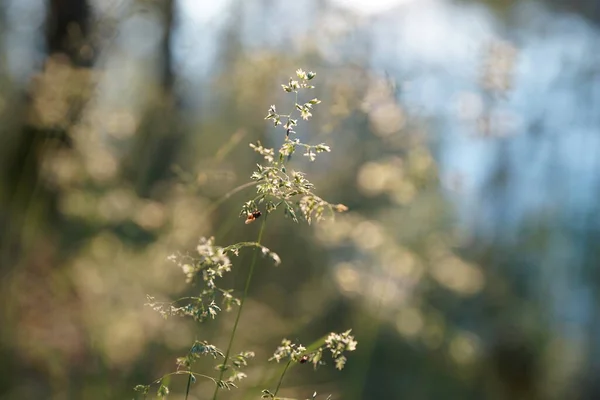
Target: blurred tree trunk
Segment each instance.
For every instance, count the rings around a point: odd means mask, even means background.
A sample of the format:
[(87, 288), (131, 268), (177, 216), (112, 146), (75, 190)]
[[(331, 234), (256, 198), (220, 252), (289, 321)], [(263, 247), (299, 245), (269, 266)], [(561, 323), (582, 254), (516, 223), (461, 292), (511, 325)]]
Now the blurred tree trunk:
[(561, 10), (568, 12), (577, 13), (581, 15), (582, 17), (593, 21), (596, 25), (600, 24), (600, 3), (596, 0), (548, 0), (549, 3), (557, 7)]
[[(15, 264), (23, 250), (23, 229), (28, 227), (23, 225), (36, 202), (45, 213), (52, 212), (46, 207), (54, 203), (51, 193), (39, 186), (39, 174), (40, 160), (48, 147), (67, 143), (67, 133), (63, 130), (52, 127), (32, 126), (30, 122), (35, 112), (31, 90), (14, 88), (13, 98), (17, 100), (9, 103), (7, 117), (8, 125), (2, 128), (2, 145), (0, 150), (1, 192), (0, 202), (1, 208), (0, 219), (3, 223), (2, 235), (0, 239), (0, 248), (2, 256), (0, 264), (6, 270)], [(81, 44), (85, 42), (84, 34), (87, 30), (89, 11), (85, 0), (52, 0), (49, 5), (45, 40), (48, 57), (59, 55), (74, 65), (89, 63), (89, 59), (84, 62), (80, 55)], [(80, 32), (78, 39), (79, 47), (72, 41), (73, 32)], [(35, 225), (35, 221), (27, 220)]]
[(158, 52), (159, 73), (157, 77), (158, 82), (149, 82), (149, 85), (156, 85), (156, 95), (146, 109), (136, 136), (126, 167), (127, 173), (134, 183), (138, 194), (142, 197), (150, 197), (154, 184), (168, 175), (181, 145), (183, 139), (177, 111), (179, 101), (175, 93), (175, 81), (173, 69), (171, 45), (175, 11), (175, 0), (164, 0), (156, 4), (162, 18), (163, 37)]
[(584, 360), (583, 375), (581, 385), (582, 399), (596, 399), (600, 398), (600, 382), (598, 378), (600, 371), (600, 271), (598, 263), (600, 255), (600, 250), (597, 245), (600, 235), (597, 228), (596, 210), (592, 210), (589, 214), (589, 217), (586, 221), (580, 234), (581, 239), (581, 251), (585, 253), (584, 262), (584, 273), (583, 280), (589, 282), (590, 295), (591, 299), (589, 300), (592, 306), (592, 311), (587, 328), (587, 348), (586, 359)]
[(47, 51), (49, 55), (59, 53), (67, 56), (73, 65), (84, 66), (90, 66), (91, 58), (86, 50), (88, 45), (86, 44), (89, 32), (90, 7), (86, 0), (50, 0), (46, 29), (46, 37)]
[[(5, 221), (0, 247), (4, 255), (18, 253), (19, 239), (24, 217), (34, 200), (52, 202), (47, 196), (50, 194), (39, 186), (39, 162), (48, 146), (68, 143), (66, 131), (52, 127), (32, 126), (29, 122), (35, 112), (31, 99), (32, 94), (26, 89), (19, 97), (25, 100), (11, 106), (10, 129), (4, 130), (0, 161), (2, 174), (2, 209), (4, 213), (0, 219)], [(72, 65), (82, 65), (89, 64), (90, 58), (81, 57), (81, 48), (85, 42), (89, 12), (86, 0), (53, 0), (49, 3), (46, 34), (46, 45), (48, 57), (58, 56), (64, 59)], [(75, 32), (81, 33), (74, 41)], [(42, 195), (38, 200), (33, 198), (37, 195)], [(7, 264), (4, 256), (1, 264)]]
[[(50, 365), (42, 365), (20, 352), (16, 344), (28, 340), (18, 336), (21, 322), (56, 307), (58, 303), (48, 304), (44, 300), (53, 298), (51, 278), (52, 270), (57, 264), (56, 236), (51, 233), (55, 230), (57, 195), (40, 182), (40, 171), (42, 159), (49, 149), (68, 146), (67, 130), (58, 126), (45, 126), (36, 122), (35, 87), (37, 77), (31, 83), (30, 87), (19, 87), (6, 75), (11, 98), (5, 111), (4, 120), (8, 122), (0, 128), (2, 139), (0, 147), (0, 254), (1, 285), (0, 290), (0, 319), (4, 328), (1, 332), (0, 353), (1, 362), (0, 394), (7, 393), (8, 398), (37, 398), (49, 396), (66, 375), (46, 377), (44, 369), (51, 369)], [(46, 60), (57, 57), (67, 66), (89, 66), (91, 62), (90, 51), (81, 51), (86, 47), (89, 15), (89, 8), (86, 0), (50, 0), (47, 4), (47, 14), (45, 34)], [(65, 317), (53, 322), (55, 326), (45, 326), (43, 321), (37, 321), (38, 326), (48, 329), (45, 335), (60, 335), (62, 331), (52, 329), (58, 326), (72, 326), (72, 318), (67, 309), (63, 309)], [(49, 342), (45, 351), (56, 351)], [(47, 73), (45, 65), (38, 73), (42, 75)], [(24, 384), (24, 377), (32, 380)], [(11, 29), (3, 23), (4, 29)]]

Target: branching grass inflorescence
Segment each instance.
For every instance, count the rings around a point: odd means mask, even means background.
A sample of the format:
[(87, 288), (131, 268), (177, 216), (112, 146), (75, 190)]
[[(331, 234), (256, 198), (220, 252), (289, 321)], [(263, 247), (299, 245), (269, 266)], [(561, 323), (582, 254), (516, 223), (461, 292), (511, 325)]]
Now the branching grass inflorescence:
[[(303, 155), (313, 162), (318, 154), (332, 151), (325, 143), (314, 145), (305, 144), (293, 136), (299, 120), (294, 117), (297, 113), (305, 121), (312, 116), (313, 107), (319, 104), (320, 100), (314, 98), (303, 103), (299, 102), (299, 91), (315, 88), (310, 83), (317, 74), (297, 69), (295, 78), (290, 78), (288, 84), (281, 85), (285, 92), (295, 94), (294, 107), (288, 114), (279, 114), (274, 104), (269, 108), (266, 119), (271, 121), (275, 127), (281, 126), (285, 133), (283, 142), (276, 154), (274, 149), (265, 147), (260, 143), (250, 144), (251, 148), (263, 157), (263, 161), (251, 175), (252, 184), (246, 183), (243, 187), (257, 186), (256, 196), (243, 204), (240, 215), (246, 217), (246, 223), (254, 222), (264, 214), (258, 238), (255, 242), (242, 242), (224, 247), (215, 245), (214, 238), (201, 238), (196, 250), (197, 255), (173, 255), (168, 258), (184, 272), (187, 283), (198, 286), (199, 290), (196, 296), (183, 297), (171, 302), (159, 302), (149, 295), (147, 304), (166, 318), (173, 316), (189, 317), (200, 323), (215, 319), (223, 309), (229, 311), (238, 306), (237, 313), (225, 352), (206, 341), (195, 341), (186, 355), (176, 358), (177, 370), (164, 375), (150, 384), (136, 386), (135, 390), (147, 395), (152, 385), (157, 385), (157, 397), (165, 397), (170, 393), (166, 377), (183, 374), (188, 376), (186, 400), (193, 384), (200, 378), (212, 381), (215, 387), (212, 399), (216, 400), (220, 389), (233, 389), (246, 375), (242, 370), (255, 355), (252, 351), (244, 351), (232, 356), (232, 349), (238, 325), (259, 253), (277, 265), (281, 263), (280, 257), (261, 243), (267, 216), (282, 207), (286, 216), (297, 222), (302, 219), (309, 223), (321, 220), (326, 212), (331, 213), (347, 211), (346, 205), (328, 203), (313, 192), (314, 186), (302, 172), (288, 169), (288, 164), (298, 149), (303, 149)], [(328, 350), (337, 369), (343, 369), (346, 362), (345, 353), (356, 350), (357, 343), (349, 330), (343, 333), (331, 333), (308, 348), (284, 339), (270, 360), (287, 362), (274, 390), (263, 389), (262, 399), (280, 399), (277, 395), (286, 374), (293, 363), (312, 363), (315, 368), (323, 363), (324, 352)], [(218, 280), (233, 269), (232, 256), (236, 256), (246, 247), (254, 252), (242, 297), (235, 297), (233, 289), (220, 288)], [(215, 368), (219, 372), (217, 377), (196, 373), (192, 369), (196, 361), (205, 356), (221, 361)], [(311, 398), (316, 399), (316, 392)]]

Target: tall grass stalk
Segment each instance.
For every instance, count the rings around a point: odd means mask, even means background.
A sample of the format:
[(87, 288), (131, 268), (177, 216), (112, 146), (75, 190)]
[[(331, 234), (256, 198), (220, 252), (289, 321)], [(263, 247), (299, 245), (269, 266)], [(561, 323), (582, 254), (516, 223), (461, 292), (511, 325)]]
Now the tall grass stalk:
[[(258, 248), (253, 251), (253, 256), (250, 267), (245, 284), (244, 290), (235, 320), (233, 328), (230, 337), (223, 364), (225, 366), (227, 365), (231, 351), (241, 315), (248, 293), (255, 267), (259, 250)], [(266, 224), (266, 216), (261, 225), (258, 236), (257, 243), (260, 245), (262, 241), (262, 237)], [(216, 384), (212, 399), (215, 400), (217, 399), (220, 387)], [(225, 368), (221, 368), (218, 379), (218, 383), (222, 381), (225, 372)]]
[[(262, 216), (257, 242), (241, 242), (224, 247), (216, 245), (214, 237), (200, 239), (197, 249), (197, 257), (190, 254), (168, 256), (184, 273), (187, 283), (194, 284), (199, 288), (197, 295), (183, 297), (170, 302), (159, 302), (149, 295), (147, 304), (166, 318), (172, 316), (190, 317), (200, 323), (208, 322), (216, 318), (222, 310), (229, 311), (237, 306), (237, 312), (225, 352), (204, 340), (196, 340), (186, 355), (176, 359), (177, 371), (167, 374), (147, 385), (138, 385), (134, 388), (145, 396), (153, 385), (159, 385), (157, 396), (164, 398), (170, 394), (167, 376), (181, 374), (189, 374), (184, 396), (187, 400), (197, 376), (211, 380), (215, 385), (212, 399), (217, 400), (220, 389), (235, 389), (246, 376), (242, 370), (254, 356), (254, 351), (244, 351), (235, 355), (232, 350), (257, 263), (259, 252), (278, 266), (281, 262), (280, 257), (262, 244), (267, 219), (270, 214), (282, 208), (286, 216), (296, 223), (302, 219), (308, 223), (323, 219), (327, 212), (331, 215), (348, 210), (345, 205), (328, 203), (314, 193), (314, 186), (302, 172), (291, 169), (289, 163), (300, 148), (311, 162), (315, 160), (318, 154), (331, 152), (330, 148), (323, 143), (312, 145), (306, 144), (294, 137), (297, 124), (296, 113), (305, 121), (312, 116), (313, 107), (321, 102), (316, 97), (302, 104), (298, 103), (298, 92), (314, 88), (310, 83), (316, 74), (299, 69), (295, 72), (298, 77), (281, 86), (285, 92), (294, 94), (294, 106), (290, 114), (278, 114), (275, 104), (271, 106), (265, 119), (284, 129), (283, 143), (277, 152), (272, 148), (265, 147), (259, 142), (249, 146), (264, 159), (251, 176), (251, 181), (232, 190), (211, 206), (212, 211), (231, 196), (244, 189), (255, 185), (257, 195), (242, 205), (240, 216), (246, 217), (246, 224), (252, 223)], [(316, 368), (324, 363), (324, 354), (329, 353), (337, 369), (343, 369), (346, 362), (345, 352), (355, 351), (357, 343), (349, 330), (342, 333), (330, 333), (307, 348), (284, 338), (270, 360), (287, 362), (272, 393), (269, 389), (263, 389), (261, 398), (276, 400), (284, 378), (295, 363), (311, 364)], [(241, 250), (252, 248), (253, 255), (241, 298), (235, 298), (233, 289), (224, 289), (219, 286), (220, 279), (233, 268), (232, 256), (238, 256)], [(224, 361), (215, 367), (219, 370), (217, 378), (192, 372), (192, 367), (199, 358), (207, 356)], [(232, 373), (225, 378), (226, 371)]]

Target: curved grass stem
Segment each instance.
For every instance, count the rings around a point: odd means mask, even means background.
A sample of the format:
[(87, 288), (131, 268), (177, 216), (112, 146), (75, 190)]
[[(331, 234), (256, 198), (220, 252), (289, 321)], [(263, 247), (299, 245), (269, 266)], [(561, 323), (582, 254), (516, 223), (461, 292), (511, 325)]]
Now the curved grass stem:
[(277, 395), (282, 383), (284, 377), (289, 367), (292, 362), (290, 359), (283, 370), (277, 385), (275, 390), (274, 393), (274, 394), (275, 399)]
[(207, 209), (211, 212), (215, 210), (218, 206), (235, 194), (247, 188), (258, 185), (256, 181), (251, 181), (236, 187), (232, 189), (210, 205)]
[[(225, 368), (222, 368), (219, 374), (218, 383), (222, 381), (225, 370), (228, 362), (240, 318), (248, 293), (251, 282), (259, 251), (257, 248), (254, 252), (249, 272), (246, 281), (245, 286), (232, 331), (226, 351), (223, 364)], [(264, 230), (266, 223), (266, 215), (260, 227), (257, 243), (261, 243)], [(216, 400), (219, 392), (219, 386), (217, 383), (212, 399)]]

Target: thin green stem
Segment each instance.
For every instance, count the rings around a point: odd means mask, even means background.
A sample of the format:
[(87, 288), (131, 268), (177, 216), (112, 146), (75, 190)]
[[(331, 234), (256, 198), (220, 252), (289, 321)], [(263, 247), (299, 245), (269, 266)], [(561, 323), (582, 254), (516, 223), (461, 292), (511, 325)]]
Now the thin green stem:
[(191, 385), (192, 379), (192, 374), (190, 374), (188, 378), (188, 380), (186, 389), (185, 400), (188, 400), (188, 397)]
[[(147, 386), (149, 387), (155, 384), (161, 383), (163, 379), (169, 376), (176, 375), (182, 375), (187, 374), (189, 375), (185, 399), (188, 399), (188, 395), (190, 390), (191, 384), (193, 377), (200, 377), (205, 378), (214, 382), (217, 387), (217, 381), (212, 377), (205, 375), (193, 372), (188, 370), (189, 371), (177, 371), (166, 374), (159, 378), (153, 381)], [(144, 400), (147, 399), (147, 395), (148, 394), (144, 393)]]
[[(212, 399), (216, 400), (218, 395), (219, 389), (218, 383), (222, 381), (225, 370), (226, 369), (235, 336), (240, 318), (248, 293), (257, 259), (258, 249), (254, 252), (249, 272), (247, 277), (243, 294), (238, 310), (226, 352), (223, 364), (224, 368), (221, 369)], [(257, 241), (260, 245), (262, 238), (266, 222), (266, 215), (260, 229)]]
[(249, 187), (251, 187), (257, 185), (257, 182), (253, 181), (250, 181), (235, 188), (230, 191), (217, 200), (209, 206), (208, 211), (211, 212), (213, 211), (222, 203), (238, 192)]
[(281, 375), (277, 385), (274, 393), (274, 397), (276, 397), (280, 388), (284, 377), (292, 361), (293, 360), (289, 360), (284, 369)]
[(247, 247), (255, 247), (259, 248), (263, 246), (258, 242), (240, 242), (233, 245), (228, 246), (223, 248), (223, 251), (226, 252), (230, 251), (235, 248), (240, 249)]
[(197, 373), (190, 371), (176, 371), (174, 372), (168, 373), (157, 379), (152, 382), (151, 385), (161, 382), (163, 379), (169, 376), (176, 375), (183, 375), (187, 374), (191, 376), (200, 377), (205, 378), (212, 381), (216, 384), (217, 382), (214, 378), (209, 376)]
[[(299, 356), (308, 355), (315, 351), (324, 345), (328, 335), (324, 335), (307, 346), (305, 352)], [(254, 388), (264, 388), (265, 386), (269, 387), (273, 386), (276, 378), (273, 374), (267, 378), (260, 381)], [(287, 373), (288, 369), (294, 368), (297, 364), (290, 361), (284, 368), (278, 382), (276, 392), (276, 394), (279, 389), (281, 384), (282, 384), (283, 376)], [(251, 398), (247, 396), (246, 398)]]

